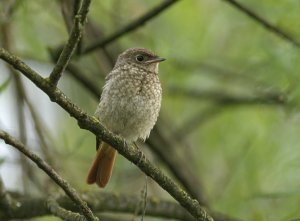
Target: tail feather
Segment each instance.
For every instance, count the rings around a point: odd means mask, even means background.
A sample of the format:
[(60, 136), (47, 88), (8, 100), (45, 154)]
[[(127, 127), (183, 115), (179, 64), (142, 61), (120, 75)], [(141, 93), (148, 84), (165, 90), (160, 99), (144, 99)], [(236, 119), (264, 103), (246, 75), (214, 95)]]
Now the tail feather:
[(95, 183), (101, 188), (105, 187), (109, 180), (111, 176), (116, 156), (116, 150), (106, 143), (102, 141), (101, 146), (97, 151), (97, 154), (95, 159), (90, 169), (86, 180), (88, 184), (92, 184)]

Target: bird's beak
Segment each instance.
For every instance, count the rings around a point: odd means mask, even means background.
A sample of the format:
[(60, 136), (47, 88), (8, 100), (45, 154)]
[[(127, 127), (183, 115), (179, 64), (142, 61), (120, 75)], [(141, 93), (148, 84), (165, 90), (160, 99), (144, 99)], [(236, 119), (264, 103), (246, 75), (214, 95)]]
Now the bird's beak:
[(144, 63), (150, 64), (153, 63), (157, 63), (167, 60), (164, 58), (156, 57), (154, 58), (149, 60)]

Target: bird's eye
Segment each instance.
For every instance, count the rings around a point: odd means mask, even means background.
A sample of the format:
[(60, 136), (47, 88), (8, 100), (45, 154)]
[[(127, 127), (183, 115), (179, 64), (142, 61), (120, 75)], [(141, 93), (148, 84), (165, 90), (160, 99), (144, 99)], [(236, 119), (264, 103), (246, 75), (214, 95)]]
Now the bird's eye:
[(137, 61), (140, 62), (144, 61), (144, 59), (145, 59), (143, 55), (137, 55), (136, 58)]

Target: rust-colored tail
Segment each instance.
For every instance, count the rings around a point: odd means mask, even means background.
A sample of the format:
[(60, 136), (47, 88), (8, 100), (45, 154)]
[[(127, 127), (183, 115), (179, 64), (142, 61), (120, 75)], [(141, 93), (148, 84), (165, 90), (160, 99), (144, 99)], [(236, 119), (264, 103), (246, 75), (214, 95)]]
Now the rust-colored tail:
[(116, 156), (116, 150), (104, 142), (102, 142), (100, 148), (98, 148), (96, 157), (90, 169), (86, 180), (88, 184), (91, 184), (96, 183), (99, 187), (104, 188), (108, 182), (111, 176), (114, 163)]

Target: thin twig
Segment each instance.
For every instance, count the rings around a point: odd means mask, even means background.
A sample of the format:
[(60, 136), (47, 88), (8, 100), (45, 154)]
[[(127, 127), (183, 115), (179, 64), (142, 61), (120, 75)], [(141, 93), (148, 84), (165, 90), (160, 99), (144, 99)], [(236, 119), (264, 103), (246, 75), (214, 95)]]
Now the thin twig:
[(90, 131), (115, 148), (122, 155), (136, 165), (146, 174), (154, 180), (185, 208), (197, 220), (213, 220), (211, 217), (201, 205), (181, 188), (171, 179), (165, 175), (146, 158), (140, 159), (141, 151), (132, 145), (124, 144), (123, 139), (115, 135), (109, 131), (101, 124), (97, 118), (89, 115), (71, 101), (65, 94), (46, 79), (32, 69), (21, 60), (8, 52), (2, 48), (0, 48), (0, 58), (7, 62), (29, 79), (38, 87), (47, 94), (52, 101), (58, 104), (74, 118), (77, 120), (79, 126), (82, 128)]
[(87, 219), (88, 220), (93, 221), (97, 221), (98, 219), (94, 216), (92, 212), (87, 205), (79, 196), (76, 192), (74, 188), (71, 187), (69, 183), (62, 178), (60, 176), (56, 171), (52, 169), (50, 165), (48, 165), (45, 161), (35, 154), (28, 149), (30, 148), (25, 147), (25, 145), (11, 136), (6, 132), (0, 130), (0, 138), (4, 140), (5, 142), (6, 143), (14, 147), (24, 154), (26, 156), (29, 158), (50, 177), (55, 183), (61, 187), (64, 191), (73, 201), (81, 210), (84, 215)]
[(268, 30), (272, 32), (277, 35), (293, 44), (299, 48), (300, 48), (300, 42), (289, 34), (284, 31), (280, 28), (271, 23), (264, 18), (259, 15), (258, 14), (247, 7), (240, 3), (235, 0), (222, 0), (227, 2), (230, 4), (234, 7), (241, 11), (257, 22), (263, 26)]
[(166, 0), (159, 5), (150, 10), (143, 15), (122, 28), (114, 33), (103, 40), (99, 42), (97, 42), (87, 47), (82, 53), (83, 54), (87, 54), (97, 49), (102, 48), (107, 45), (111, 43), (117, 39), (145, 24), (147, 22), (153, 18), (155, 18), (158, 14), (162, 12), (173, 4), (179, 0)]
[(64, 47), (54, 68), (49, 77), (50, 82), (54, 85), (58, 85), (57, 84), (63, 72), (68, 64), (71, 57), (81, 37), (83, 27), (86, 21), (86, 18), (91, 0), (84, 0), (78, 13), (74, 18), (74, 23), (67, 43)]

